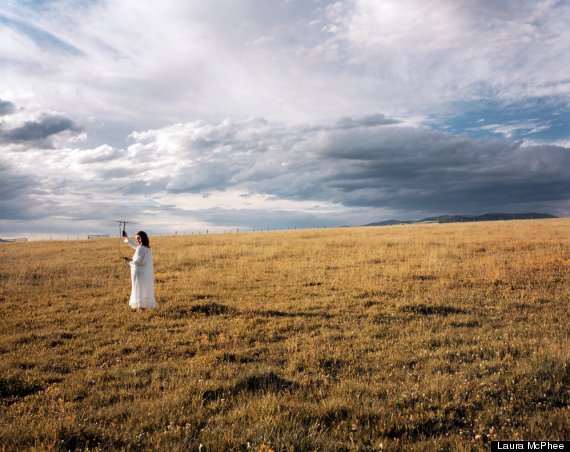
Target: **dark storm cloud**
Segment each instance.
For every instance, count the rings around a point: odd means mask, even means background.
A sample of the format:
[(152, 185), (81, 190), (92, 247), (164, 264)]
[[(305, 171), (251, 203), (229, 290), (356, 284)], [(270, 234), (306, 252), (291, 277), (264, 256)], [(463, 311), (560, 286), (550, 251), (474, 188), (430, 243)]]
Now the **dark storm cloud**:
[[(401, 210), (421, 210), (435, 212), (461, 212), (476, 213), (517, 209), (516, 205), (523, 205), (531, 202), (539, 208), (552, 202), (568, 200), (570, 196), (569, 172), (570, 152), (566, 149), (552, 147), (514, 148), (509, 142), (502, 145), (487, 145), (471, 143), (464, 147), (460, 156), (450, 156), (449, 163), (441, 159), (440, 149), (423, 149), (416, 159), (407, 154), (399, 157), (379, 155), (377, 158), (353, 161), (336, 170), (324, 183), (337, 191), (338, 198), (344, 205), (351, 206), (386, 207)], [(564, 166), (557, 166), (559, 160), (564, 160)]]
[(78, 133), (82, 131), (82, 128), (69, 118), (59, 115), (49, 115), (34, 121), (27, 121), (23, 124), (10, 129), (0, 130), (0, 136), (4, 142), (17, 144), (24, 143), (45, 143), (50, 138), (59, 133), (69, 131), (69, 132)]
[[(190, 158), (191, 162), (182, 159), (167, 179), (164, 189), (176, 193), (238, 189), (275, 196), (282, 199), (334, 202), (349, 207), (380, 208), (403, 212), (420, 211), (428, 213), (451, 212), (473, 213), (502, 210), (514, 211), (530, 205), (539, 210), (547, 210), (556, 205), (563, 205), (570, 197), (570, 148), (542, 145), (524, 147), (521, 143), (502, 139), (476, 140), (424, 128), (393, 125), (398, 122), (381, 115), (373, 115), (360, 118), (344, 118), (331, 127), (290, 126), (283, 128), (264, 123), (262, 128), (249, 123), (225, 122), (219, 126), (202, 124), (198, 127), (183, 128), (184, 146), (180, 152)], [(163, 144), (169, 138), (155, 130), (156, 137), (146, 137), (147, 151), (154, 148), (153, 139)], [(176, 135), (176, 142), (182, 141), (179, 130)]]
[(478, 141), (423, 129), (409, 128), (389, 128), (377, 133), (369, 131), (365, 133), (353, 132), (332, 137), (323, 149), (326, 165), (333, 169), (320, 181), (334, 192), (334, 199), (348, 206), (386, 207), (401, 210), (422, 210), (436, 212), (475, 212), (512, 209), (519, 205), (531, 203), (537, 207), (555, 202), (563, 202), (570, 198), (570, 149), (553, 146), (540, 146), (522, 147), (520, 143), (515, 143), (504, 140)]
[(8, 115), (13, 113), (17, 110), (16, 109), (15, 105), (11, 102), (0, 99), (0, 116), (3, 116)]

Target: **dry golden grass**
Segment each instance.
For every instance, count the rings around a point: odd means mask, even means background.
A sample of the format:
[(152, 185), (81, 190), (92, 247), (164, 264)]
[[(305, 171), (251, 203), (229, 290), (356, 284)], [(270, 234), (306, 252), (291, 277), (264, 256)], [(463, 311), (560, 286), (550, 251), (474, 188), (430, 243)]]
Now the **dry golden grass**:
[(130, 313), (127, 303), (130, 287), (128, 268), (117, 259), (117, 240), (14, 243), (0, 245), (0, 314), (3, 320), (0, 338), (1, 445), (7, 450), (36, 449), (124, 449), (203, 450), (487, 450), (490, 439), (570, 439), (570, 326), (568, 320), (570, 296), (570, 221), (562, 219), (529, 221), (160, 237), (150, 239), (154, 250), (158, 310), (141, 314)]

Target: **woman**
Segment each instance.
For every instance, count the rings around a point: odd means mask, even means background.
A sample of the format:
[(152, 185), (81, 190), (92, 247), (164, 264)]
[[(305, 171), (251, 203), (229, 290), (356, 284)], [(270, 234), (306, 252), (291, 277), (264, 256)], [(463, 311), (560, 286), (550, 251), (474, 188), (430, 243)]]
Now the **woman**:
[(154, 282), (153, 259), (148, 236), (144, 231), (137, 232), (135, 236), (136, 243), (130, 239), (126, 231), (122, 231), (125, 238), (125, 243), (127, 243), (136, 250), (132, 258), (125, 257), (131, 267), (131, 272), (132, 288), (129, 305), (138, 312), (143, 312), (147, 308), (152, 309), (158, 307), (154, 295)]

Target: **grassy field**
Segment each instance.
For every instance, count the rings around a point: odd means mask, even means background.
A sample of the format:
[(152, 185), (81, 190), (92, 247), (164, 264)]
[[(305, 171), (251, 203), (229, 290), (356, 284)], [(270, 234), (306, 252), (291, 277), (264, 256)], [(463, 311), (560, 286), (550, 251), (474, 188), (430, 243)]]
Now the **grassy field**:
[[(0, 397), (0, 446), (7, 450), (149, 449), (218, 451), (227, 450), (489, 450), (490, 439), (570, 439), (570, 219), (525, 221), (159, 237), (150, 239), (155, 257), (156, 294), (160, 309), (139, 315), (128, 308), (130, 288), (129, 268), (118, 259), (117, 239), (1, 244), (0, 249)], [(132, 252), (123, 244), (124, 255)]]

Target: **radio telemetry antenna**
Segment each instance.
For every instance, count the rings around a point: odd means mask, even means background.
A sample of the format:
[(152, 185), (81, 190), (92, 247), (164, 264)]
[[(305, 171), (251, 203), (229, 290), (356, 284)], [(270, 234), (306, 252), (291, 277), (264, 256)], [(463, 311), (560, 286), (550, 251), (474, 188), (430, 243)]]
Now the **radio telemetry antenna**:
[(118, 253), (121, 258), (122, 258), (120, 249), (121, 245), (121, 240), (126, 229), (126, 224), (137, 224), (136, 222), (125, 220), (108, 220), (119, 224), (119, 234)]

